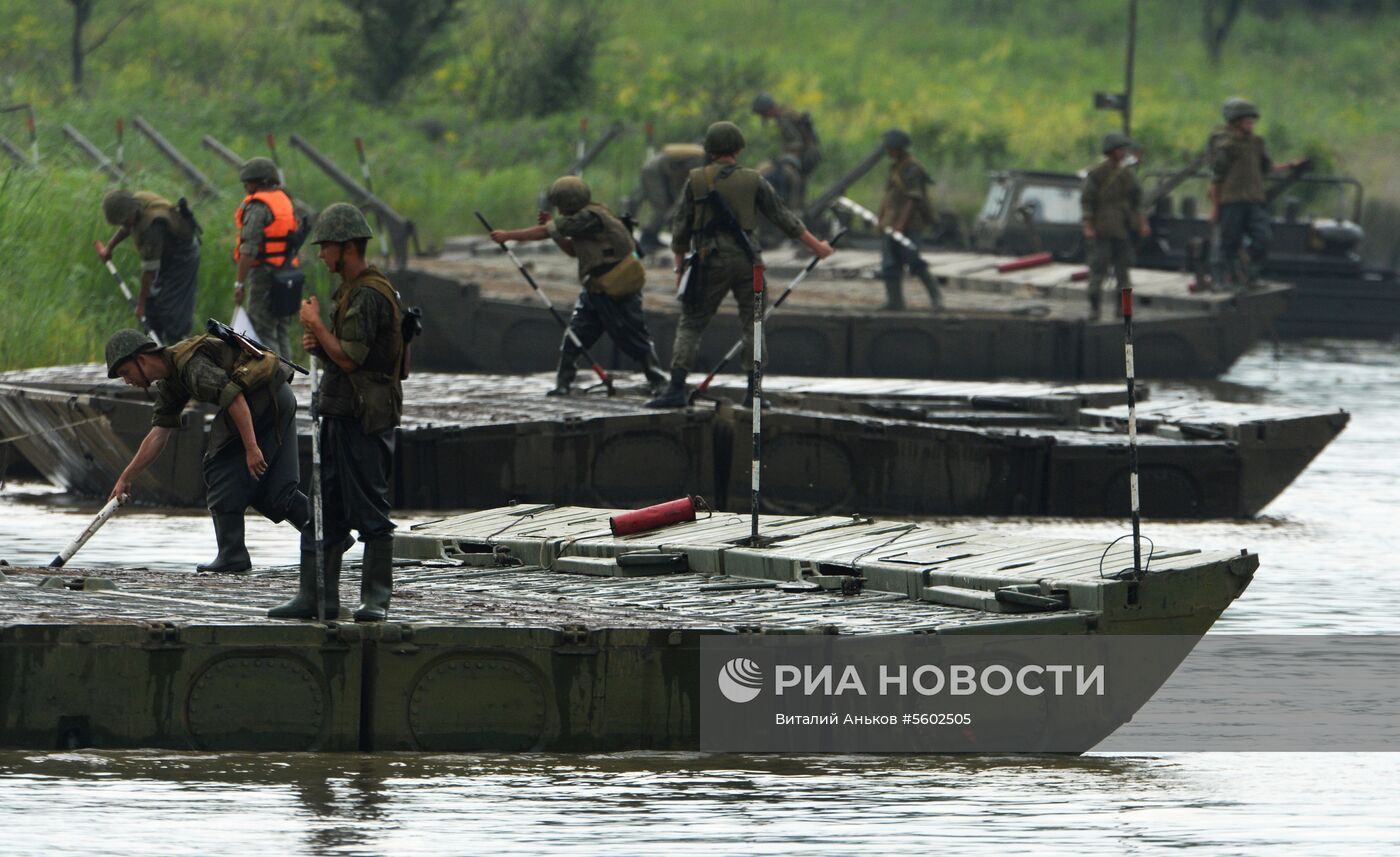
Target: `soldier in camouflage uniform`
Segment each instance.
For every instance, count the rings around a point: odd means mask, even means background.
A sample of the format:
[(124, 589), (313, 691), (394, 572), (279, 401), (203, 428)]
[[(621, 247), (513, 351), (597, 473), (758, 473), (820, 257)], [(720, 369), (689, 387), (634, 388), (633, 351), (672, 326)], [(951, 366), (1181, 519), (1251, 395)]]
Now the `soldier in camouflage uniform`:
[(130, 495), (133, 481), (160, 455), (172, 432), (180, 428), (182, 411), (191, 400), (219, 407), (211, 425), (203, 465), (208, 504), (218, 543), (218, 557), (211, 563), (197, 566), (199, 572), (242, 573), (252, 568), (244, 540), (244, 514), (249, 505), (274, 522), (285, 520), (302, 533), (303, 546), (310, 540), (310, 507), (306, 495), (300, 492), (295, 421), (297, 403), (287, 383), (290, 373), (269, 352), (256, 359), (213, 335), (201, 335), (161, 348), (140, 332), (128, 329), (115, 332), (106, 345), (108, 375), (144, 389), (154, 387), (155, 403), (150, 431), (112, 489), (111, 498)]
[(760, 165), (759, 172), (772, 184), (788, 207), (796, 211), (802, 211), (806, 181), (822, 160), (821, 150), (811, 126), (810, 116), (780, 104), (769, 93), (759, 93), (752, 102), (752, 111), (767, 120), (771, 119), (776, 122), (781, 142), (781, 154), (775, 159)]
[(283, 356), (291, 355), (290, 324), (297, 311), (300, 295), (278, 300), (289, 286), (277, 283), (274, 272), (280, 270), (298, 272), (299, 263), (296, 257), (298, 222), (290, 195), (281, 187), (277, 165), (269, 158), (255, 157), (244, 163), (239, 173), (247, 194), (236, 213), (235, 222), (238, 232), (235, 256), (237, 267), (234, 295), (235, 305), (245, 306), (257, 336), (262, 343)]
[[(1110, 133), (1103, 138), (1102, 149), (1105, 159), (1087, 172), (1081, 195), (1082, 233), (1087, 242), (1090, 273), (1088, 292), (1091, 319), (1098, 320), (1102, 312), (1102, 283), (1111, 264), (1119, 288), (1131, 288), (1130, 271), (1135, 259), (1134, 248), (1136, 236), (1150, 236), (1150, 226), (1141, 209), (1143, 192), (1134, 172), (1125, 163), (1131, 142), (1124, 134)], [(1116, 302), (1117, 314), (1121, 316), (1121, 304)]]
[(168, 343), (184, 338), (190, 331), (194, 313), (200, 252), (199, 229), (183, 198), (175, 206), (155, 193), (117, 189), (106, 194), (102, 202), (104, 216), (108, 223), (118, 228), (106, 245), (98, 245), (103, 262), (110, 260), (115, 247), (129, 236), (133, 237), (141, 263), (140, 289), (137, 297), (136, 318), (143, 319), (161, 341)]
[(666, 144), (661, 152), (648, 160), (642, 167), (641, 178), (643, 197), (651, 209), (651, 215), (642, 229), (639, 243), (645, 251), (650, 252), (661, 248), (659, 233), (669, 220), (690, 171), (704, 165), (705, 159), (703, 147), (696, 144)]
[(1212, 135), (1210, 142), (1212, 175), (1210, 186), (1211, 222), (1217, 225), (1212, 248), (1213, 287), (1238, 289), (1244, 285), (1235, 276), (1245, 238), (1249, 240), (1248, 253), (1252, 270), (1245, 273), (1243, 280), (1250, 281), (1256, 276), (1267, 255), (1272, 233), (1264, 186), (1265, 176), (1297, 167), (1298, 161), (1274, 166), (1268, 154), (1264, 138), (1252, 133), (1260, 115), (1256, 106), (1242, 98), (1230, 98), (1223, 105), (1222, 112), (1226, 127)]
[(883, 142), (891, 163), (879, 214), (879, 225), (903, 233), (915, 246), (911, 250), (886, 233), (882, 238), (881, 271), (887, 293), (886, 310), (901, 310), (905, 308), (902, 292), (903, 274), (905, 267), (921, 281), (928, 293), (932, 308), (937, 311), (943, 308), (943, 301), (939, 285), (919, 253), (918, 244), (921, 232), (934, 221), (934, 213), (927, 192), (932, 180), (922, 166), (909, 152), (912, 139), (902, 129), (891, 129), (884, 134)]
[[(754, 170), (738, 166), (737, 157), (746, 144), (741, 130), (730, 122), (716, 122), (706, 131), (704, 146), (711, 163), (690, 173), (672, 222), (675, 269), (679, 278), (687, 254), (691, 254), (689, 278), (673, 349), (671, 381), (665, 393), (647, 403), (653, 407), (682, 407), (687, 404), (686, 377), (695, 364), (703, 332), (727, 294), (733, 294), (738, 306), (745, 365), (752, 365), (752, 333), (754, 306), (753, 267), (762, 260), (752, 234), (759, 224), (760, 214), (790, 237), (805, 244), (817, 257), (826, 258), (834, 252), (829, 244), (816, 238), (786, 206), (768, 182)], [(737, 224), (723, 213), (727, 207)]]
[[(655, 395), (668, 380), (646, 326), (641, 294), (646, 272), (635, 254), (635, 244), (628, 228), (604, 204), (592, 202), (589, 186), (575, 175), (557, 178), (548, 191), (548, 202), (560, 212), (558, 220), (542, 213), (543, 224), (521, 230), (495, 230), (490, 234), (494, 242), (552, 240), (567, 254), (577, 258), (579, 278), (583, 288), (575, 304), (569, 326), (585, 349), (590, 347), (606, 332), (623, 352), (640, 363)], [(577, 362), (582, 353), (566, 333), (562, 341), (555, 386), (548, 395), (567, 395), (577, 374)]]
[[(339, 609), (339, 582), (346, 537), (355, 528), (364, 544), (360, 605), (353, 614), (356, 621), (382, 621), (387, 618), (392, 586), (392, 545), (395, 526), (390, 518), (389, 490), (396, 429), (402, 414), (402, 376), (404, 369), (403, 309), (397, 292), (383, 274), (366, 262), (366, 247), (372, 232), (360, 209), (347, 203), (335, 203), (321, 212), (307, 241), (319, 246), (319, 259), (342, 280), (335, 294), (331, 326), (324, 323), (314, 294), (302, 304), (303, 346), (325, 366), (320, 395), (321, 484), (326, 614), (335, 616)], [(270, 618), (313, 618), (316, 614), (314, 541), (310, 558), (304, 554), (298, 595), (289, 602), (269, 611)]]

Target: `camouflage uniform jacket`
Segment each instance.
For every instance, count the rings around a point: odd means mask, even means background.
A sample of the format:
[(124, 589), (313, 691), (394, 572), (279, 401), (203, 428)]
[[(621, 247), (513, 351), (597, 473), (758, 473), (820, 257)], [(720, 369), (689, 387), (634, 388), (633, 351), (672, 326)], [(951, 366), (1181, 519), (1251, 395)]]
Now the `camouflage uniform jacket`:
[[(729, 258), (748, 258), (741, 240), (730, 228), (718, 228), (696, 231), (697, 202), (691, 185), (698, 173), (712, 176), (717, 193), (726, 180), (740, 171), (755, 172), (749, 169), (717, 161), (700, 171), (692, 172), (684, 187), (672, 221), (672, 251), (678, 255), (686, 255), (693, 249), (707, 254), (715, 252)], [(731, 204), (731, 208), (750, 233), (757, 225), (756, 221), (744, 224), (754, 214), (761, 214), (791, 239), (797, 240), (807, 230), (801, 219), (788, 208), (768, 182), (756, 175), (741, 177), (755, 188), (752, 199), (745, 208)], [(716, 211), (709, 211), (699, 217), (704, 223), (719, 216)]]
[[(154, 383), (155, 400), (152, 419), (152, 427), (179, 428), (181, 414), (191, 400), (217, 406), (219, 412), (211, 427), (205, 457), (210, 458), (238, 435), (237, 428), (227, 410), (234, 400), (246, 391), (233, 378), (231, 374), (239, 354), (237, 350), (223, 342), (208, 342), (198, 347), (182, 365), (172, 357), (172, 351), (191, 341), (185, 340), (173, 346), (161, 349), (157, 353), (169, 368), (168, 377)], [(263, 386), (246, 393), (245, 399), (255, 424), (268, 409), (276, 407), (271, 387)]]
[(576, 213), (549, 220), (546, 232), (555, 240), (570, 239), (577, 262), (580, 282), (584, 281), (592, 274), (603, 274), (633, 252), (632, 238), (626, 227), (604, 204), (592, 203)]
[(900, 159), (891, 163), (879, 212), (879, 222), (881, 226), (894, 227), (906, 203), (912, 202), (909, 217), (900, 231), (914, 235), (919, 234), (932, 222), (933, 214), (928, 193), (931, 182), (929, 175), (917, 160), (907, 154)]
[(1253, 134), (1245, 135), (1228, 130), (1212, 137), (1212, 182), (1218, 186), (1218, 200), (1220, 204), (1239, 203), (1252, 203), (1261, 204), (1265, 202), (1264, 180), (1272, 166), (1264, 138)]
[[(265, 239), (265, 228), (275, 221), (271, 209), (262, 201), (252, 200), (244, 207), (243, 224), (238, 237), (239, 243), (239, 253), (242, 258), (258, 259), (261, 255)], [(247, 276), (249, 287), (256, 281), (260, 286), (271, 284), (273, 269), (265, 264), (257, 264), (249, 271)]]
[(172, 243), (186, 244), (194, 237), (193, 228), (169, 201), (152, 192), (138, 191), (134, 195), (141, 207), (140, 215), (136, 224), (131, 231), (134, 244), (140, 258), (142, 271), (159, 271), (162, 261), (168, 250), (174, 249)]
[(1081, 200), (1082, 219), (1093, 227), (1097, 238), (1122, 240), (1128, 238), (1137, 225), (1137, 215), (1142, 203), (1142, 190), (1133, 170), (1106, 158), (1088, 172), (1082, 189)]

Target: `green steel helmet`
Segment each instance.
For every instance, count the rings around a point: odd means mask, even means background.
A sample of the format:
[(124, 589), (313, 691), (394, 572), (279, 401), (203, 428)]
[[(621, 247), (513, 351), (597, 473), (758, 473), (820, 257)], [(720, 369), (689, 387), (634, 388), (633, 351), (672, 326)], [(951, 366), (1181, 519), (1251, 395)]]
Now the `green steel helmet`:
[(276, 182), (280, 180), (277, 165), (270, 158), (260, 156), (249, 159), (240, 167), (239, 178), (241, 182), (260, 181), (267, 181)]
[(105, 353), (109, 379), (117, 377), (117, 370), (121, 364), (140, 353), (156, 351), (159, 347), (145, 334), (135, 329), (122, 329), (113, 334), (106, 343)]
[(734, 123), (726, 121), (719, 121), (710, 125), (705, 133), (704, 142), (704, 149), (706, 153), (717, 156), (734, 154), (742, 150), (745, 146), (745, 140), (741, 130)]
[(910, 146), (912, 142), (910, 135), (902, 129), (896, 128), (891, 128), (884, 133), (883, 138), (883, 144), (885, 148), (900, 151), (906, 151)]
[(1227, 123), (1248, 117), (1258, 118), (1260, 114), (1258, 108), (1252, 103), (1245, 99), (1237, 97), (1233, 97), (1226, 100), (1222, 106), (1222, 116)]
[(1132, 141), (1124, 134), (1117, 132), (1113, 132), (1104, 136), (1101, 149), (1102, 153), (1107, 154), (1119, 148), (1133, 145)]
[(753, 112), (762, 114), (776, 107), (777, 103), (773, 96), (768, 93), (764, 92), (758, 94), (753, 100), (751, 107)]
[(102, 201), (102, 209), (105, 218), (110, 225), (117, 226), (123, 225), (134, 215), (140, 211), (140, 205), (133, 194), (129, 191), (124, 189), (114, 189), (106, 194)]
[(372, 237), (372, 230), (360, 209), (350, 203), (333, 203), (319, 213), (307, 241), (311, 244), (338, 243)]
[(547, 196), (549, 204), (558, 208), (563, 214), (570, 215), (579, 211), (591, 202), (591, 192), (589, 187), (579, 176), (567, 175), (555, 180), (550, 187)]

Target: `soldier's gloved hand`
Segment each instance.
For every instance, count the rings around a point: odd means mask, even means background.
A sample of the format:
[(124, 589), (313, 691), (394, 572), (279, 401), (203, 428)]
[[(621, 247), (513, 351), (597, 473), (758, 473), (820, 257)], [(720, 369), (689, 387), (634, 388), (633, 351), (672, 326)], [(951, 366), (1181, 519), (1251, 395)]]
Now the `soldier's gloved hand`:
[(129, 481), (123, 477), (119, 477), (112, 490), (109, 495), (108, 500), (116, 499), (124, 497), (129, 497), (131, 492), (131, 486)]
[(245, 292), (245, 287), (241, 281), (236, 281), (234, 285), (234, 300), (235, 306), (241, 306), (244, 300)]
[(254, 480), (259, 480), (265, 473), (267, 469), (267, 464), (261, 450), (255, 446), (247, 451), (245, 457), (248, 470)]

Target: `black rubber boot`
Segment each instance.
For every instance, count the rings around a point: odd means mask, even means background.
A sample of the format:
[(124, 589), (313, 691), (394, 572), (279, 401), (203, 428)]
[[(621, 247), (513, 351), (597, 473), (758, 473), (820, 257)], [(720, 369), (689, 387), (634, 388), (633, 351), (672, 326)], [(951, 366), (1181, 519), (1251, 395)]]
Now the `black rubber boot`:
[(653, 345), (645, 356), (644, 361), (644, 373), (650, 388), (650, 392), (653, 397), (658, 397), (664, 393), (668, 380), (668, 375), (657, 354)]
[(361, 590), (361, 603), (352, 616), (356, 622), (381, 622), (387, 619), (392, 587), (392, 538), (365, 543), (362, 563)]
[[(314, 550), (308, 550), (303, 546), (301, 561), (298, 593), (293, 599), (268, 611), (268, 618), (312, 620), (316, 618), (316, 555)], [(326, 565), (323, 616), (330, 620), (337, 620), (340, 609), (339, 594), (339, 583), (343, 550), (329, 550), (325, 556)]]
[(239, 574), (248, 572), (251, 568), (251, 560), (245, 544), (244, 529), (244, 513), (216, 513), (212, 515), (218, 548), (218, 554), (211, 563), (197, 565), (196, 570), (203, 573)]
[(892, 311), (901, 311), (905, 309), (905, 305), (902, 294), (902, 277), (896, 272), (895, 274), (887, 274), (883, 277), (888, 299), (882, 309)]
[(688, 396), (686, 382), (687, 370), (676, 368), (671, 370), (671, 378), (669, 384), (664, 392), (646, 403), (646, 407), (659, 408), (679, 408), (688, 406)]
[(551, 396), (569, 396), (571, 386), (577, 375), (577, 367), (573, 359), (561, 357), (557, 370), (555, 387), (545, 394)]
[(925, 270), (918, 273), (917, 276), (923, 284), (928, 294), (933, 311), (942, 311), (944, 308), (944, 302), (939, 282), (929, 271)]

